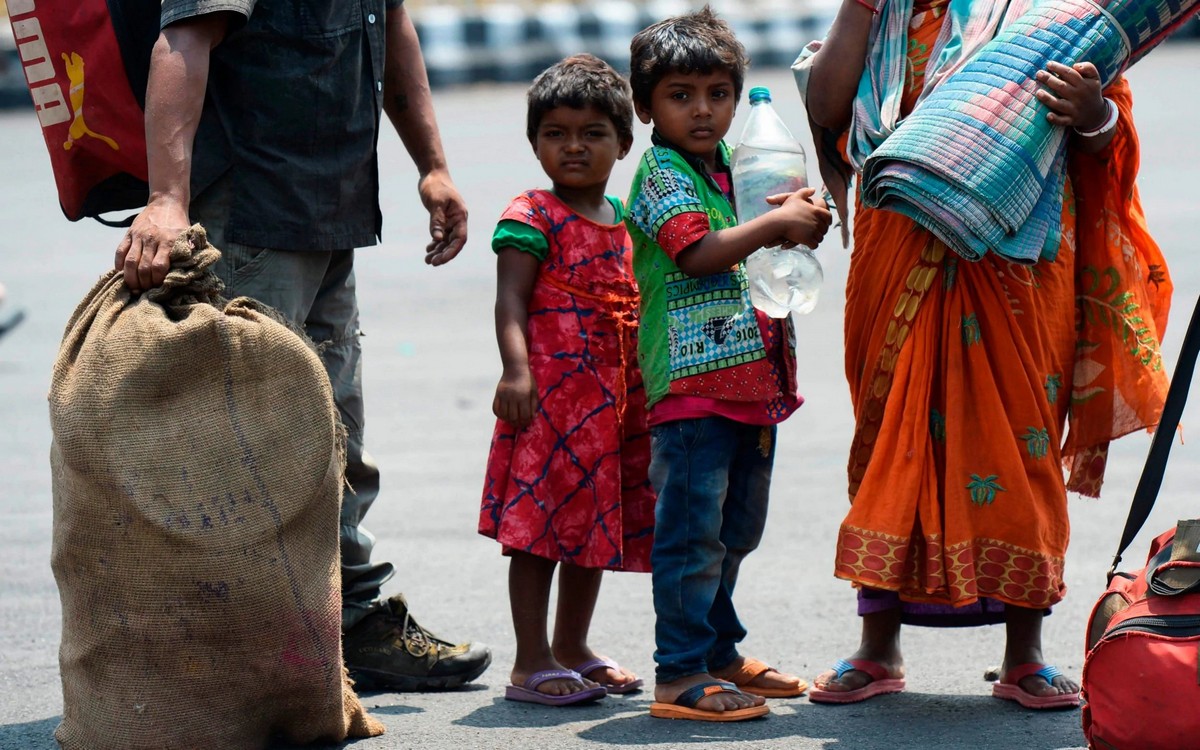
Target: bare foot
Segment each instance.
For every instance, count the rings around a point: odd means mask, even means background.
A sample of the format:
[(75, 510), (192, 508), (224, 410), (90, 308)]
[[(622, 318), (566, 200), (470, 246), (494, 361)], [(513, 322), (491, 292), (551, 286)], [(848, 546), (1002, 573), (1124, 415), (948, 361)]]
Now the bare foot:
[[(794, 675), (781, 672), (756, 659), (739, 655), (730, 664), (719, 670), (712, 670), (711, 674), (718, 679), (730, 681), (742, 688), (759, 689), (775, 692), (800, 692), (808, 686), (803, 680)], [(750, 680), (744, 678), (751, 674), (755, 675)]]
[(561, 655), (555, 655), (561, 662), (575, 665), (573, 668), (584, 676), (606, 687), (619, 691), (640, 682), (640, 678), (634, 673), (624, 668), (606, 657), (598, 655), (588, 650), (582, 658), (565, 658)]
[[(1050, 683), (1041, 675), (1033, 674), (1020, 679), (1017, 684), (1020, 688), (1031, 695), (1041, 697), (1077, 693), (1080, 689), (1079, 684), (1064, 675), (1056, 675)], [(1006, 663), (1002, 668), (1002, 674), (1006, 674), (1010, 667)]]
[[(694, 706), (698, 709), (708, 711), (730, 711), (763, 705), (765, 701), (763, 697), (741, 693), (719, 692), (701, 698)], [(675, 703), (679, 696), (687, 690), (697, 685), (712, 682), (715, 676), (707, 673), (700, 673), (666, 683), (657, 683), (653, 696), (658, 703)]]
[[(1044, 614), (1042, 610), (1018, 607), (1010, 605), (1006, 607), (1006, 634), (1005, 655), (1001, 669), (1001, 675), (1007, 674), (1011, 669), (1026, 664), (1046, 664), (1041, 645), (1041, 631)], [(1055, 676), (1051, 682), (1039, 675), (1033, 674), (1021, 679), (1018, 684), (1021, 689), (1032, 695), (1041, 697), (1077, 693), (1080, 688), (1078, 683), (1064, 675)]]
[[(584, 678), (578, 679), (567, 677), (558, 679), (551, 679), (536, 685), (536, 691), (548, 695), (557, 696), (568, 695), (597, 687), (597, 682)], [(550, 670), (565, 670), (562, 666), (555, 662), (544, 662), (528, 665), (515, 665), (510, 674), (510, 680), (513, 685), (524, 686), (527, 680), (539, 672)]]
[[(900, 648), (901, 610), (897, 607), (862, 616), (862, 636), (859, 649), (846, 661), (863, 660), (873, 662), (884, 670), (889, 678), (900, 679), (904, 677), (904, 663)], [(859, 689), (875, 681), (871, 674), (855, 669), (849, 669), (838, 676), (836, 670), (825, 671), (815, 678), (814, 683), (817, 689), (829, 692), (846, 692)]]
[[(851, 668), (838, 676), (836, 670), (827, 670), (816, 677), (813, 684), (820, 690), (831, 692), (847, 692), (859, 689), (873, 682), (874, 678), (866, 672)], [(884, 658), (873, 658), (864, 654), (864, 648), (852, 655), (848, 661), (857, 660), (867, 660), (877, 664), (886, 671), (889, 678), (896, 679), (903, 678), (905, 673), (903, 660), (898, 651)]]

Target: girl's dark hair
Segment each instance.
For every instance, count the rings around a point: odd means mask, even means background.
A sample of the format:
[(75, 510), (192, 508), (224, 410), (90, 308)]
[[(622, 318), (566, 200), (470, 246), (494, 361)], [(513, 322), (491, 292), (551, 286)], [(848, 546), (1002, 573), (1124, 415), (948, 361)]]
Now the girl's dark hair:
[(632, 122), (633, 113), (629, 84), (619, 73), (606, 62), (591, 54), (580, 54), (562, 60), (544, 71), (535, 78), (527, 94), (527, 136), (531, 144), (536, 145), (537, 130), (544, 115), (555, 108), (564, 106), (579, 109), (593, 106), (611, 119), (622, 142), (631, 142), (633, 138)]
[(649, 109), (651, 94), (655, 86), (670, 72), (711, 74), (715, 70), (729, 71), (734, 84), (735, 100), (740, 98), (749, 61), (744, 48), (726, 22), (719, 18), (707, 5), (699, 11), (663, 20), (644, 29), (635, 35), (631, 43), (630, 81), (635, 103)]

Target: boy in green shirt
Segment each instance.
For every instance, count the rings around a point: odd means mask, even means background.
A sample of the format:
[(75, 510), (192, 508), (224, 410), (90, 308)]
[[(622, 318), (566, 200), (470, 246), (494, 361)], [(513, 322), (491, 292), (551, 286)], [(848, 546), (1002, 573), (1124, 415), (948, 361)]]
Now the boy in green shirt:
[(631, 83), (637, 116), (654, 127), (653, 146), (642, 158), (633, 183), (626, 222), (634, 243), (634, 269), (641, 295), (639, 351), (653, 436), (650, 476), (658, 495), (652, 569), (656, 617), (656, 685), (652, 716), (720, 721), (748, 719), (768, 713), (763, 697), (788, 697), (803, 694), (805, 682), (738, 653), (736, 646), (746, 635), (730, 600), (742, 559), (758, 545), (764, 529), (776, 426), (797, 407), (793, 332), (790, 320), (775, 320), (752, 308), (742, 261), (761, 246), (818, 245), (830, 223), (830, 214), (810, 188), (769, 199), (777, 208), (741, 226), (734, 216), (728, 148), (723, 141), (742, 90), (746, 61), (744, 49), (727, 25), (708, 9), (662, 21), (638, 33), (631, 44)]

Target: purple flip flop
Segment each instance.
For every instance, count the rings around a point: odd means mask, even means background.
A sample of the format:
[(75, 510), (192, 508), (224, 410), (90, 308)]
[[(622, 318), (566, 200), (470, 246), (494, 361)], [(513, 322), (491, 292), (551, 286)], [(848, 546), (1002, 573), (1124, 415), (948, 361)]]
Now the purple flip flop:
[(513, 684), (506, 686), (505, 697), (508, 700), (554, 706), (573, 705), (597, 700), (606, 696), (607, 691), (603, 685), (564, 695), (550, 695), (537, 690), (538, 686), (548, 681), (558, 679), (566, 679), (583, 680), (581, 673), (571, 670), (543, 670), (533, 674), (520, 686)]
[[(606, 668), (619, 672), (621, 668), (617, 663), (609, 659), (597, 658), (576, 666), (573, 670), (585, 677), (597, 669)], [(622, 685), (608, 685), (600, 683), (609, 694), (626, 694), (641, 690), (645, 682), (641, 677)]]

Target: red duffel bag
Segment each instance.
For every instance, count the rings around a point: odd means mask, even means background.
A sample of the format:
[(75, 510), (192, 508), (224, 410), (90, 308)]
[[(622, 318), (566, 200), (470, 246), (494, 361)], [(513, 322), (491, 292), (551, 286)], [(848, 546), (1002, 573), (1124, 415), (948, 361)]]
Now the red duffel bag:
[(47, 146), (62, 209), (71, 222), (89, 215), (107, 224), (127, 226), (133, 219), (111, 222), (101, 214), (144, 207), (148, 195), (146, 146), (143, 107), (152, 48), (159, 35), (161, 0), (7, 0), (7, 11), (30, 94)]
[(1200, 556), (1196, 552), (1200, 537), (1200, 520), (1188, 520), (1154, 540), (1146, 568), (1134, 574), (1117, 574), (1093, 611), (1089, 623), (1089, 648), (1083, 669), (1083, 727), (1091, 748), (1102, 750), (1177, 750), (1200, 747)]
[(1082, 676), (1082, 727), (1092, 750), (1183, 750), (1200, 748), (1200, 520), (1180, 520), (1176, 528), (1159, 535), (1152, 544), (1145, 568), (1133, 573), (1116, 572), (1121, 556), (1147, 519), (1160, 487), (1169, 451), (1182, 413), (1200, 345), (1199, 303), (1186, 335), (1160, 423), (1135, 494), (1118, 552), (1110, 569), (1108, 589), (1095, 606), (1088, 623), (1087, 649)]

